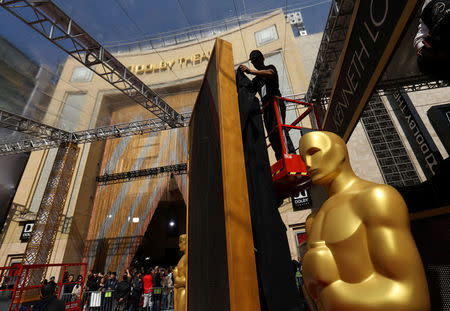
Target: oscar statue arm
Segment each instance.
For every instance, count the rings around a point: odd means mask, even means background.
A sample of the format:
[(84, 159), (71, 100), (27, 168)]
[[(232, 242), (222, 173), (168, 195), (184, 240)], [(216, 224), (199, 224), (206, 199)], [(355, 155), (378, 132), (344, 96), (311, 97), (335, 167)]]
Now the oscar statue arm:
[(314, 218), (317, 212), (318, 211), (314, 211), (309, 214), (305, 222), (305, 228), (307, 236), (310, 236), (311, 232), (311, 229)]
[(185, 268), (184, 269), (185, 261), (185, 256), (187, 255), (183, 255), (178, 264), (174, 269), (173, 271), (174, 281), (174, 287), (176, 288), (185, 287), (186, 283), (186, 277), (184, 273), (183, 272)]
[(334, 257), (331, 251), (326, 245), (324, 241), (317, 241), (319, 242), (309, 243), (309, 248), (303, 259), (303, 275), (305, 282), (305, 286), (312, 298), (316, 300), (319, 298), (319, 293), (326, 287), (340, 279), (338, 268)]
[(175, 278), (174, 287), (177, 288), (185, 287), (185, 284), (186, 280), (185, 276), (179, 276)]
[(338, 280), (323, 289), (319, 294), (322, 302), (327, 310), (332, 306), (340, 306), (339, 310), (430, 310), (429, 300), (426, 280), (420, 257), (410, 232), (408, 212), (404, 201), (400, 194), (394, 188), (384, 185), (378, 185), (358, 198), (357, 206), (363, 207), (358, 212), (366, 227), (367, 237), (367, 248), (373, 267), (373, 273), (360, 283), (350, 283)]

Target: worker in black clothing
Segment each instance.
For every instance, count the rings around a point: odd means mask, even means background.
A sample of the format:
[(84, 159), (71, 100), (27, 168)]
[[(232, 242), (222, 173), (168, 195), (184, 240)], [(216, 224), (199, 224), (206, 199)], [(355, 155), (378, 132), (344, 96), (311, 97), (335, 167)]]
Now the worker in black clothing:
[[(250, 61), (256, 69), (251, 69), (244, 65), (239, 65), (239, 70), (248, 74), (255, 75), (250, 87), (259, 93), (264, 110), (263, 114), (265, 127), (268, 134), (270, 133), (269, 140), (274, 151), (277, 160), (279, 160), (283, 157), (279, 131), (273, 131), (277, 124), (275, 111), (272, 102), (266, 107), (265, 106), (269, 101), (273, 100), (273, 96), (281, 96), (279, 88), (279, 82), (277, 70), (274, 65), (270, 65), (266, 66), (264, 63), (264, 55), (258, 50), (254, 50), (249, 54)], [(295, 153), (295, 149), (288, 133), (285, 129), (283, 132), (288, 153)], [(279, 111), (282, 123), (285, 124), (286, 107), (283, 101), (279, 101), (278, 104)]]

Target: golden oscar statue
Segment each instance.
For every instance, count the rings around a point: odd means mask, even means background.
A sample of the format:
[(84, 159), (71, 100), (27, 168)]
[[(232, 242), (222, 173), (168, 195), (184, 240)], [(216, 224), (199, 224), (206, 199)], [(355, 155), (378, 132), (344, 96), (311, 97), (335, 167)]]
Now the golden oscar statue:
[(179, 261), (178, 264), (173, 271), (174, 281), (174, 305), (175, 311), (186, 311), (186, 275), (187, 269), (186, 271), (187, 266), (186, 247), (186, 234), (179, 235), (179, 247), (183, 255)]
[(427, 281), (419, 254), (409, 229), (409, 215), (403, 198), (393, 187), (374, 183), (360, 179), (354, 173), (350, 165), (347, 149), (343, 140), (334, 133), (319, 131), (306, 134), (300, 140), (300, 153), (313, 183), (324, 186), (329, 197), (315, 214), (310, 216), (306, 223), (308, 239), (308, 249), (303, 259), (303, 275), (307, 291), (316, 302), (319, 310), (365, 311), (412, 310), (426, 311), (430, 309)]

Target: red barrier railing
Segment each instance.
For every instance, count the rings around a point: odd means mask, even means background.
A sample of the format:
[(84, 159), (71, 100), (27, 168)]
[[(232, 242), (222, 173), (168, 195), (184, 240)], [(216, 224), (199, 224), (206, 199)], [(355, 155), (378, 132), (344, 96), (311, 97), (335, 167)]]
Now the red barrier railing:
[[(65, 286), (75, 285), (80, 285), (80, 293), (74, 296), (70, 295), (70, 299), (63, 299), (67, 311), (71, 311), (80, 310), (81, 306), (81, 298), (83, 293), (86, 276), (87, 263), (69, 263), (67, 264), (55, 264), (33, 265), (14, 264), (13, 266), (5, 267), (0, 267), (0, 293), (3, 305), (7, 304), (8, 298), (10, 299), (8, 311), (17, 310), (23, 305), (28, 311), (32, 304), (40, 299), (40, 290), (42, 287), (45, 276), (50, 268), (59, 270), (60, 277), (55, 278), (55, 282), (57, 293), (57, 297), (61, 299), (62, 291)], [(70, 273), (79, 278), (71, 282), (68, 281)]]

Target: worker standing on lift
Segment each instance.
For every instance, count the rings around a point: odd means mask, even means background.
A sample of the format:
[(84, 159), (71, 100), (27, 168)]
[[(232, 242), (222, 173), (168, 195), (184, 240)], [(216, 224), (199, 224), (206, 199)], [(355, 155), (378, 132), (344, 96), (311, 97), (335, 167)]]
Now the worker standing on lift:
[[(263, 114), (265, 127), (268, 134), (271, 133), (269, 136), (269, 140), (274, 151), (277, 160), (279, 160), (283, 157), (280, 137), (278, 131), (272, 131), (277, 125), (276, 114), (272, 103), (265, 107), (266, 104), (270, 101), (272, 101), (274, 96), (281, 96), (279, 88), (279, 80), (277, 70), (274, 65), (270, 65), (266, 66), (264, 63), (264, 57), (260, 50), (254, 50), (249, 54), (250, 61), (256, 69), (251, 69), (244, 65), (239, 65), (239, 70), (248, 74), (255, 75), (251, 85), (252, 91), (257, 91), (260, 96), (262, 104), (265, 108)], [(295, 154), (295, 149), (289, 136), (288, 132), (284, 130), (284, 136), (288, 153)], [(282, 123), (285, 124), (286, 108), (284, 101), (279, 101), (278, 106)]]

